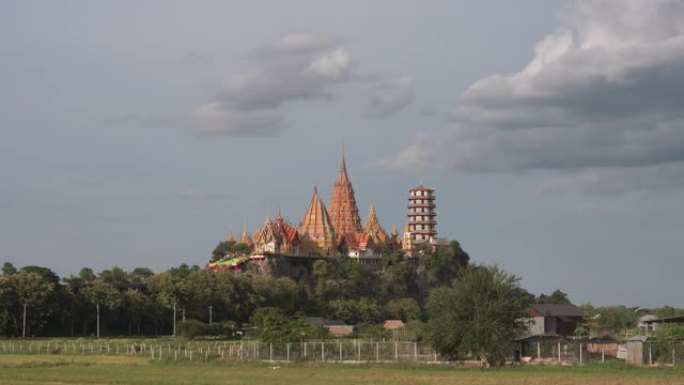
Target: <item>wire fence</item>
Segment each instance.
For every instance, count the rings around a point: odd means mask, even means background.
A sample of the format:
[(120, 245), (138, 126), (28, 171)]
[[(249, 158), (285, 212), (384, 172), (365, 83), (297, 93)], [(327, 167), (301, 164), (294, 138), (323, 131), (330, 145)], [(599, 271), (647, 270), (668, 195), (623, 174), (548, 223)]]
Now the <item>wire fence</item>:
[[(405, 341), (343, 340), (307, 341), (284, 343), (267, 343), (256, 340), (218, 341), (173, 341), (149, 340), (0, 340), (0, 354), (104, 355), (135, 356), (146, 357), (153, 360), (193, 361), (202, 360), (248, 362), (308, 362), (331, 363), (408, 363), (435, 364), (443, 363), (477, 365), (479, 361), (466, 355), (456, 360), (450, 360), (440, 355), (429, 344)], [(540, 340), (522, 341), (511, 355), (510, 360), (528, 364), (555, 365), (582, 365), (623, 360), (634, 365), (684, 366), (684, 341), (661, 343), (653, 341), (637, 342), (559, 340)]]
[(441, 362), (445, 360), (428, 345), (415, 342), (396, 342), (363, 340), (307, 341), (291, 343), (266, 343), (255, 340), (227, 341), (198, 341), (161, 343), (153, 341), (40, 341), (6, 340), (0, 342), (0, 354), (52, 354), (75, 355), (128, 355), (143, 356), (158, 360), (168, 359), (173, 360), (199, 360), (251, 361), (290, 362), (306, 361), (334, 363), (377, 362)]
[(518, 353), (522, 362), (534, 364), (560, 364), (579, 365), (623, 360), (633, 365), (673, 366), (684, 365), (684, 341), (617, 341), (609, 340), (605, 341), (552, 339), (541, 339), (536, 340), (532, 339), (520, 342), (520, 349)]

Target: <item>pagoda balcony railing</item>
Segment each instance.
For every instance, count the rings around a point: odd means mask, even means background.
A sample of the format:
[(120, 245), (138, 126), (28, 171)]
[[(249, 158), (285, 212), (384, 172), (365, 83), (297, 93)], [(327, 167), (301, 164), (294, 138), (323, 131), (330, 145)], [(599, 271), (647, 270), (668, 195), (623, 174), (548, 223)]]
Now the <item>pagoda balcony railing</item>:
[(438, 206), (426, 204), (411, 204), (407, 206), (410, 209), (424, 209), (433, 210)]
[(409, 196), (407, 200), (434, 200), (437, 198), (434, 196)]
[(435, 221), (423, 220), (418, 220), (416, 221), (408, 221), (408, 225), (437, 225), (437, 222)]

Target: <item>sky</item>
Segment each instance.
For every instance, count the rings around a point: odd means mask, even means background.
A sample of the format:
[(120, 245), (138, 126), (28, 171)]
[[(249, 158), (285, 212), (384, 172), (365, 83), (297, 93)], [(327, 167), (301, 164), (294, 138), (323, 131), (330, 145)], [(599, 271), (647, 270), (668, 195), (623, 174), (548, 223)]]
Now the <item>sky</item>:
[(299, 223), (316, 185), (327, 203), (344, 144), (348, 170), (363, 219), (373, 196), (380, 221), (386, 229), (405, 223), (407, 190), (422, 182), (436, 189), (439, 236), (458, 240), (475, 263), (494, 264), (521, 277), (523, 287), (536, 294), (562, 289), (577, 304), (684, 307), (681, 240), (684, 233), (684, 35), (684, 0), (666, 0), (372, 1), (53, 1), (7, 1), (0, 2), (0, 261), (47, 266), (62, 275), (76, 274), (83, 266), (95, 269), (149, 267), (158, 272), (182, 263), (205, 265), (213, 248), (232, 230), (237, 236), (246, 225), (250, 233), (278, 210), (294, 224)]

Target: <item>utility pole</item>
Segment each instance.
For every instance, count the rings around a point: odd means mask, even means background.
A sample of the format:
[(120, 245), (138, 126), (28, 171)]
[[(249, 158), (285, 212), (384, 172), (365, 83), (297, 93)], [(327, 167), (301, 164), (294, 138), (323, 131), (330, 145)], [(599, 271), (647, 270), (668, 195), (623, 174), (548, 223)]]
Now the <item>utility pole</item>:
[(186, 321), (185, 312), (185, 307), (183, 307), (182, 310), (182, 322), (185, 322)]
[(23, 325), (22, 334), (22, 338), (25, 338), (26, 336), (26, 325), (27, 309), (27, 305), (25, 302), (23, 305)]
[(213, 319), (213, 306), (209, 306), (209, 323), (211, 326)]
[(98, 304), (96, 304), (96, 313), (97, 317), (96, 324), (96, 337), (99, 338), (100, 336), (100, 305)]
[(176, 334), (176, 304), (174, 304), (173, 307), (173, 335), (175, 338)]

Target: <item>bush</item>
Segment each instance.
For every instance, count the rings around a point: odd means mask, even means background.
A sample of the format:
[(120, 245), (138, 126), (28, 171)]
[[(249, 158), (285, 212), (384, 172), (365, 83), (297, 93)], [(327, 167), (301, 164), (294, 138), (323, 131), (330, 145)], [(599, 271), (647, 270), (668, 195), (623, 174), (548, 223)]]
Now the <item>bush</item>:
[(210, 325), (194, 319), (189, 319), (180, 324), (177, 330), (177, 334), (186, 338), (193, 339), (202, 336), (232, 336), (235, 329), (235, 323), (231, 321), (220, 323), (214, 323)]

